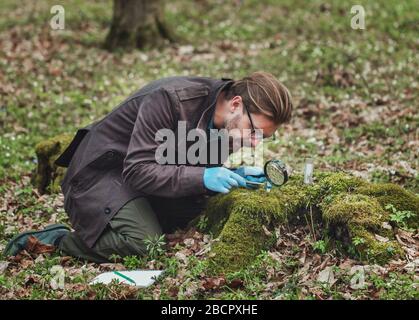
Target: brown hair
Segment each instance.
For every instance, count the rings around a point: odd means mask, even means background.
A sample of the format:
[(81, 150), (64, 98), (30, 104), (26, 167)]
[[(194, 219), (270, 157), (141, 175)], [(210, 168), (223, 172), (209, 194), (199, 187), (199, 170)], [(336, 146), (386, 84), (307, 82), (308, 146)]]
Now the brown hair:
[(236, 96), (241, 96), (244, 104), (249, 108), (249, 112), (254, 113), (263, 114), (277, 124), (285, 123), (289, 121), (291, 118), (293, 106), (290, 93), (288, 89), (270, 73), (261, 71), (258, 71), (240, 80), (236, 81), (225, 90), (225, 98), (228, 100)]

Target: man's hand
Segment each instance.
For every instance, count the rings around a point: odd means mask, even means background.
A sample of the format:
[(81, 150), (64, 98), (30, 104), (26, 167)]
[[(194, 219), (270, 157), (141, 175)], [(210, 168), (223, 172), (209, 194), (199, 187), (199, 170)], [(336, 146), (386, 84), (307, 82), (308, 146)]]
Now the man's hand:
[(232, 171), (249, 181), (254, 182), (258, 182), (262, 183), (266, 181), (266, 177), (265, 177), (263, 169), (259, 167), (251, 166), (242, 166)]
[(243, 177), (236, 173), (226, 168), (222, 167), (215, 167), (213, 168), (207, 168), (205, 169), (203, 178), (205, 187), (210, 190), (223, 193), (228, 193), (232, 187), (237, 187), (239, 186), (246, 187), (246, 181)]

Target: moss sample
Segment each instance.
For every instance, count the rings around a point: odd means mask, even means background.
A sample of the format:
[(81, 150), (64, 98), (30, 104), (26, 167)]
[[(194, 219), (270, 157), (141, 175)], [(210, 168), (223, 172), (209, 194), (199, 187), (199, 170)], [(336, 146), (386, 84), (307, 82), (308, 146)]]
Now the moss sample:
[(409, 227), (417, 228), (419, 213), (419, 197), (412, 193), (392, 184), (373, 184), (359, 178), (343, 173), (319, 172), (314, 177), (316, 183), (309, 185), (303, 184), (303, 177), (299, 175), (291, 177), (288, 183), (281, 187), (274, 187), (269, 193), (262, 189), (256, 190), (237, 189), (226, 195), (217, 195), (210, 200), (206, 209), (201, 216), (191, 223), (205, 232), (211, 232), (216, 239), (209, 255), (210, 273), (224, 273), (236, 271), (250, 264), (262, 249), (268, 249), (274, 239), (271, 230), (277, 225), (287, 223), (295, 224), (306, 223), (304, 216), (311, 210), (331, 235), (342, 242), (348, 251), (362, 260), (383, 263), (404, 253), (394, 237), (393, 231), (386, 227), (391, 223), (389, 212), (384, 208), (391, 203), (399, 210), (410, 210), (413, 214), (408, 222)]
[(37, 188), (40, 194), (60, 192), (60, 185), (65, 173), (65, 168), (56, 166), (54, 162), (70, 143), (73, 136), (68, 134), (62, 134), (41, 142), (36, 145), (35, 150), (37, 156), (38, 164), (36, 171), (33, 175), (32, 182)]

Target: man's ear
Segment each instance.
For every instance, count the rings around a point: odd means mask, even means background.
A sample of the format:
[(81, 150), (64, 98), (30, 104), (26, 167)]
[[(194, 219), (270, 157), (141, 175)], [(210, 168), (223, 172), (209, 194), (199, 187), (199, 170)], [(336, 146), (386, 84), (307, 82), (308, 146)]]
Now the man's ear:
[(236, 111), (238, 109), (242, 107), (242, 97), (240, 96), (234, 96), (230, 101), (230, 110), (228, 110), (232, 113)]

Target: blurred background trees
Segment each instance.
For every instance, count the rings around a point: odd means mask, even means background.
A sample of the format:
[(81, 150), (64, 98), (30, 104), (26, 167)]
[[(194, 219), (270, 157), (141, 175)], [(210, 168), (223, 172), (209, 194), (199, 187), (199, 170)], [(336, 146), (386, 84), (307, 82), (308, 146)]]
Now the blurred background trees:
[(106, 39), (105, 46), (108, 50), (113, 50), (117, 48), (138, 48), (157, 47), (162, 45), (165, 41), (174, 42), (174, 37), (165, 23), (163, 15), (164, 2), (161, 0), (114, 0), (113, 11), (113, 15), (111, 27)]

